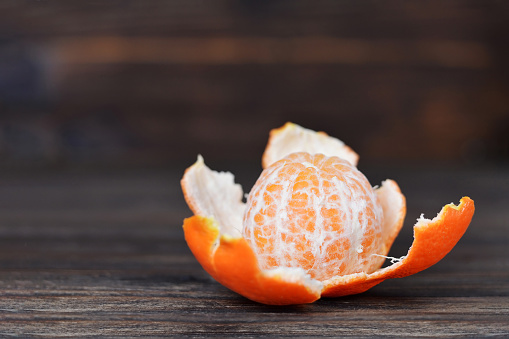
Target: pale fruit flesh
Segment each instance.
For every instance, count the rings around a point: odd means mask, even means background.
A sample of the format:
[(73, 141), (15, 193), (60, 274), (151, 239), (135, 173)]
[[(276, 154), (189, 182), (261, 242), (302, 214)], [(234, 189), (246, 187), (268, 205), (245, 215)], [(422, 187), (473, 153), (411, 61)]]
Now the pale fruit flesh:
[(291, 154), (265, 169), (248, 196), (247, 205), (243, 223), (243, 236), (253, 249), (263, 269), (271, 269), (279, 267), (301, 267), (315, 279), (323, 281), (337, 275), (343, 275), (361, 272), (370, 273), (380, 267), (383, 261), (379, 254), (383, 252), (384, 247), (382, 233), (383, 211), (377, 196), (365, 176), (347, 161), (341, 158), (301, 152)]

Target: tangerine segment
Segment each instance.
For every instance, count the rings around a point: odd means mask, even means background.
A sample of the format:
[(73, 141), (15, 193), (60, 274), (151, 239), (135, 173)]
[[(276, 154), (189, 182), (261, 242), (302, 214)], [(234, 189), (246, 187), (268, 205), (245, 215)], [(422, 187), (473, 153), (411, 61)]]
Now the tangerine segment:
[(184, 220), (184, 227), (185, 238), (189, 247), (202, 266), (212, 277), (225, 286), (251, 300), (266, 304), (281, 305), (310, 303), (320, 298), (321, 289), (323, 285), (319, 282), (311, 279), (301, 270), (285, 270), (261, 271), (254, 253), (244, 239), (240, 238), (235, 239), (227, 236), (220, 236), (219, 227), (213, 218), (194, 216)]
[(321, 296), (334, 297), (360, 293), (387, 279), (405, 277), (421, 271), (435, 264), (449, 253), (466, 231), (471, 221), (475, 209), (474, 202), (468, 197), (463, 197), (458, 206), (451, 204), (444, 206), (438, 215), (432, 220), (420, 218), (414, 227), (414, 241), (407, 254), (399, 262), (370, 274), (360, 274), (343, 277), (336, 277), (324, 282), (324, 289)]
[(293, 153), (265, 169), (249, 195), (244, 220), (243, 236), (254, 250), (262, 268), (269, 269), (280, 267), (301, 267), (315, 279), (322, 281), (337, 275), (345, 275), (360, 272), (371, 272), (380, 267), (384, 259), (373, 255), (382, 253), (384, 244), (382, 235), (383, 211), (377, 197), (365, 176), (347, 161), (336, 157), (328, 157), (322, 154)]
[(316, 132), (312, 130), (304, 128), (288, 121), (283, 127), (271, 130), (267, 146), (262, 157), (262, 167), (266, 168), (277, 161), (292, 153), (299, 152), (306, 152), (312, 154), (320, 153), (329, 156), (336, 156), (346, 160), (356, 167), (359, 158), (358, 154), (340, 140), (330, 136), (324, 132)]

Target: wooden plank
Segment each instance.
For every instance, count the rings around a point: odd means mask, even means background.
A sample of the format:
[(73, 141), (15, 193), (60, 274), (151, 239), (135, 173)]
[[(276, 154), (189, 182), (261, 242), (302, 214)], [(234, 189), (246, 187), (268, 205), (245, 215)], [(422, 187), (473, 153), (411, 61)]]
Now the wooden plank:
[[(0, 175), (0, 327), (0, 336), (45, 337), (94, 337), (98, 336), (121, 337), (200, 337), (204, 336), (231, 337), (275, 336), (280, 337), (326, 336), (363, 337), (396, 337), (509, 336), (509, 263), (507, 253), (509, 242), (507, 202), (508, 171), (502, 170), (455, 171), (431, 169), (397, 170), (381, 167), (367, 175), (375, 180), (391, 171), (407, 194), (409, 210), (405, 227), (394, 246), (395, 256), (404, 254), (410, 242), (412, 222), (424, 211), (429, 218), (445, 203), (458, 198), (459, 191), (466, 190), (475, 200), (478, 208), (471, 227), (457, 246), (442, 262), (427, 270), (411, 277), (386, 281), (365, 293), (351, 297), (323, 299), (309, 305), (278, 307), (254, 303), (230, 291), (211, 279), (198, 264), (186, 246), (181, 229), (182, 218), (191, 215), (182, 199), (178, 183), (181, 173), (175, 170), (153, 171), (19, 173)], [(255, 170), (243, 173), (244, 178), (256, 175)]]

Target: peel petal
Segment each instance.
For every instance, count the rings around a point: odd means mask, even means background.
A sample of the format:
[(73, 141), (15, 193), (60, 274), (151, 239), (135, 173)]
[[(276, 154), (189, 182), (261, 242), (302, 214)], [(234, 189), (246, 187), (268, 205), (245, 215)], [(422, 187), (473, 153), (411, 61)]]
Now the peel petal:
[(243, 238), (233, 238), (229, 236), (220, 236), (219, 227), (212, 218), (194, 216), (184, 220), (184, 229), (185, 237), (189, 247), (202, 266), (212, 277), (225, 286), (251, 300), (266, 304), (279, 305), (310, 303), (320, 298), (322, 283), (312, 279), (302, 271), (293, 269), (265, 270), (260, 270), (255, 254)]
[(320, 153), (329, 156), (336, 156), (345, 159), (356, 167), (359, 159), (358, 154), (340, 140), (330, 136), (324, 132), (317, 132), (302, 127), (293, 123), (288, 122), (283, 127), (271, 130), (268, 143), (262, 158), (262, 167), (265, 169), (273, 163), (283, 158), (289, 154), (297, 152), (306, 152), (312, 154)]
[(405, 277), (426, 269), (439, 261), (449, 253), (465, 232), (472, 218), (475, 209), (473, 200), (468, 197), (463, 197), (458, 206), (451, 204), (444, 206), (439, 214), (432, 220), (420, 218), (414, 226), (414, 241), (406, 256), (397, 263), (383, 269), (378, 270), (371, 274), (362, 273), (340, 277), (336, 277), (324, 282), (324, 289), (321, 296), (336, 297), (364, 292), (379, 283), (387, 279)]
[(393, 180), (385, 180), (379, 188), (374, 191), (379, 199), (383, 211), (384, 219), (382, 234), (383, 238), (383, 250), (381, 254), (386, 257), (395, 239), (399, 233), (403, 225), (406, 212), (406, 200), (397, 183)]
[(243, 191), (241, 186), (235, 183), (233, 174), (229, 172), (220, 172), (214, 171), (206, 166), (202, 157), (198, 155), (198, 160), (186, 170), (182, 179), (181, 184), (185, 199), (188, 205), (195, 215), (209, 216), (220, 222), (220, 233), (232, 236), (240, 236), (243, 216), (245, 205), (242, 201)]

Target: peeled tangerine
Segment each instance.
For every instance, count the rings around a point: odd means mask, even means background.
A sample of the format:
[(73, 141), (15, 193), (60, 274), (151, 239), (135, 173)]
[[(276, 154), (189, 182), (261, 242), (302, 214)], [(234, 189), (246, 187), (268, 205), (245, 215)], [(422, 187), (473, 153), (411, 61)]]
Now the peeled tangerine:
[(398, 259), (392, 258), (393, 265), (380, 269), (402, 225), (406, 212), (405, 198), (394, 180), (385, 180), (379, 188), (372, 188), (365, 176), (356, 168), (358, 155), (341, 141), (321, 132), (315, 132), (287, 122), (283, 127), (272, 131), (262, 161), (264, 169), (244, 204), (242, 188), (235, 183), (232, 173), (211, 171), (200, 156), (195, 164), (187, 169), (181, 182), (186, 201), (196, 216), (184, 220), (185, 238), (191, 250), (204, 269), (223, 285), (254, 301), (276, 305), (310, 303), (323, 296), (334, 297), (360, 293), (387, 279), (412, 275), (437, 263), (454, 247), (466, 230), (474, 213), (474, 202), (468, 197), (462, 198), (459, 205), (447, 204), (433, 220), (420, 217), (414, 227), (414, 241), (406, 256)]

